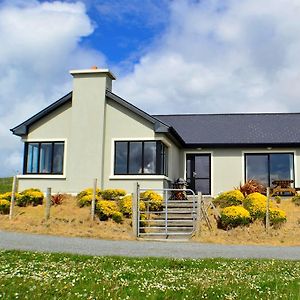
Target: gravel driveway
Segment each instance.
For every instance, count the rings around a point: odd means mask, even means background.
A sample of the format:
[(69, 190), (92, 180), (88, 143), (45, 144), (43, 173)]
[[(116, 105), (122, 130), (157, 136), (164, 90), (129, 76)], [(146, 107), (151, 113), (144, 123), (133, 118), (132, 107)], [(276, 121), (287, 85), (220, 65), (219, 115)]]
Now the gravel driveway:
[(38, 235), (9, 232), (0, 231), (0, 249), (14, 249), (35, 251), (44, 252), (62, 252), (78, 254), (95, 255), (101, 256), (112, 255), (138, 257), (152, 256), (153, 257), (190, 258), (214, 258), (218, 257), (229, 258), (270, 258), (279, 259), (300, 260), (300, 247), (256, 246), (223, 245), (209, 244), (204, 244), (192, 242), (178, 242), (136, 241), (120, 241), (100, 240), (85, 238), (59, 237), (58, 236)]

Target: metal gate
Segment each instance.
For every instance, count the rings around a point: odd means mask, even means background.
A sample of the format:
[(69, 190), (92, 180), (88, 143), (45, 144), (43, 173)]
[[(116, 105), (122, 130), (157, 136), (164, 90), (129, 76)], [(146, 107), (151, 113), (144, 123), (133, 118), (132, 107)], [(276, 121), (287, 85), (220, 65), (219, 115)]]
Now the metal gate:
[[(196, 228), (197, 215), (196, 208), (197, 200), (194, 191), (189, 189), (142, 189), (137, 184), (137, 233), (138, 237), (147, 236), (160, 236), (164, 237), (173, 236), (191, 236), (194, 232)], [(160, 195), (158, 198), (157, 194)]]

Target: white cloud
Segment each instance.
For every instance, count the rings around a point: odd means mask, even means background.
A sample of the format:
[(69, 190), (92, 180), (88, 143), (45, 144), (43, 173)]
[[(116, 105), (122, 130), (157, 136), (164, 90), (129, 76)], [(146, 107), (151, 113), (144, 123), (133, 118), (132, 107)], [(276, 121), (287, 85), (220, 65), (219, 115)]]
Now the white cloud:
[(34, 0), (5, 1), (0, 6), (0, 38), (1, 42), (0, 53), (0, 68), (1, 72), (0, 85), (0, 176), (10, 175), (21, 169), (22, 144), (19, 139), (10, 133), (8, 129), (15, 126), (71, 90), (72, 79), (67, 71), (72, 68), (88, 67), (95, 64), (103, 65), (105, 60), (102, 54), (92, 49), (85, 49), (80, 43), (82, 38), (93, 33), (94, 28), (86, 12), (85, 7), (82, 3), (68, 3), (61, 1), (40, 3)]
[(224, 112), (300, 111), (300, 89), (299, 85), (300, 73), (300, 24), (299, 20), (300, 10), (300, 2), (293, 0), (262, 1), (258, 0), (231, 0), (185, 1), (172, 1), (170, 7), (171, 13), (169, 26), (160, 39), (141, 59), (134, 67), (133, 71), (119, 79), (116, 83), (116, 91), (125, 98), (151, 113), (172, 113), (189, 112), (193, 113)]

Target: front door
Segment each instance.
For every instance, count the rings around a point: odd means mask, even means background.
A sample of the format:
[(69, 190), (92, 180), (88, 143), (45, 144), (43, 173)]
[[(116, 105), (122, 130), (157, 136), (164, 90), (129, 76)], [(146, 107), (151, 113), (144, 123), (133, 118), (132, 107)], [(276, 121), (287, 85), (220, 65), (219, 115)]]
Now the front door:
[(200, 192), (205, 195), (211, 195), (211, 154), (187, 154), (186, 159), (186, 179), (188, 184), (188, 188), (193, 190), (195, 193)]

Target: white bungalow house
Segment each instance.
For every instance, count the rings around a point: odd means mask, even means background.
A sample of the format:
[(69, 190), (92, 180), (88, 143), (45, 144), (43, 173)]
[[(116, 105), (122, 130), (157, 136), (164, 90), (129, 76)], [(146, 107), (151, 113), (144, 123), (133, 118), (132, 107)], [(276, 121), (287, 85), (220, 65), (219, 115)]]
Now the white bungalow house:
[(136, 181), (144, 188), (159, 188), (168, 187), (175, 179), (182, 177), (186, 179), (191, 189), (213, 196), (223, 191), (231, 189), (250, 178), (255, 178), (270, 186), (274, 179), (292, 179), (296, 187), (300, 181), (299, 171), (300, 141), (300, 113), (228, 114), (199, 114), (151, 115), (136, 107), (112, 92), (112, 80), (116, 79), (109, 70), (93, 68), (85, 70), (74, 70), (70, 72), (74, 79), (73, 91), (63, 97), (29, 119), (12, 129), (13, 134), (20, 136), (24, 145), (24, 163), (23, 174), (19, 176), (19, 190), (35, 186), (45, 191), (47, 187), (52, 187), (53, 192), (75, 193), (92, 185), (93, 179), (97, 177), (100, 188), (123, 188), (131, 192)]

